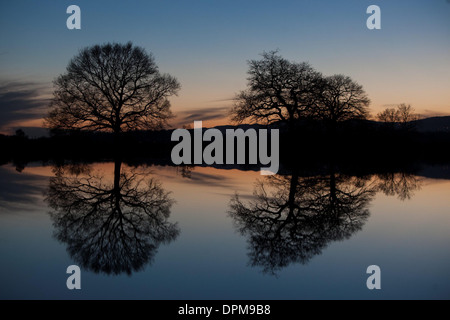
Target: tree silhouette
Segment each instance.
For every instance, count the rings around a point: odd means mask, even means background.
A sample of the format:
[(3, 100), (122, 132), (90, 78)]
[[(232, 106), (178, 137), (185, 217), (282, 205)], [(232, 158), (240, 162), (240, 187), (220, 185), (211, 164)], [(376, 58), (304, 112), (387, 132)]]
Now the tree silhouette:
[(408, 104), (403, 103), (397, 106), (398, 120), (401, 124), (405, 124), (409, 122), (418, 120), (419, 119), (419, 115), (415, 113), (415, 109)]
[(172, 242), (178, 235), (179, 231), (177, 225), (169, 222), (170, 209), (173, 202), (169, 195), (155, 179), (149, 178), (133, 169), (121, 170), (121, 163), (118, 159), (115, 163), (114, 182), (108, 182), (105, 176), (97, 173), (93, 173), (85, 167), (55, 168), (55, 177), (51, 178), (45, 199), (53, 210), (50, 214), (55, 228), (55, 237), (60, 241), (67, 244), (67, 249), (71, 257), (85, 269), (108, 274), (130, 273), (141, 270), (146, 263), (152, 260), (160, 244)]
[(394, 173), (390, 172), (386, 172), (377, 175), (378, 181), (378, 189), (388, 196), (392, 196), (397, 195), (398, 199), (402, 200), (407, 200), (411, 199), (415, 192), (413, 191), (420, 190), (421, 186), (421, 180), (415, 175), (403, 172)]
[(272, 123), (278, 121), (286, 122), (290, 127), (294, 127), (296, 121), (307, 115), (316, 102), (317, 96), (321, 89), (323, 83), (321, 74), (313, 69), (308, 63), (299, 63), (291, 62), (278, 55), (276, 51), (262, 53), (262, 60), (253, 60), (249, 62), (248, 81), (248, 89), (239, 93), (236, 98), (236, 103), (231, 112), (233, 121), (241, 122), (247, 119), (255, 122)]
[(25, 133), (22, 129), (18, 129), (15, 131), (15, 135), (17, 138), (24, 139), (27, 137)]
[(398, 115), (397, 111), (393, 108), (387, 108), (381, 112), (380, 111), (377, 115), (377, 119), (385, 123), (393, 123), (398, 121)]
[(331, 171), (329, 175), (313, 177), (300, 177), (295, 173), (290, 176), (270, 176), (258, 182), (254, 191), (255, 200), (243, 203), (237, 194), (231, 200), (229, 213), (241, 234), (248, 237), (250, 265), (262, 267), (264, 273), (275, 274), (284, 267), (295, 262), (305, 264), (314, 256), (320, 254), (323, 249), (332, 241), (347, 239), (356, 232), (361, 229), (369, 215), (367, 207), (374, 195), (376, 188), (366, 180), (338, 175)]
[(368, 108), (370, 101), (362, 86), (357, 83), (347, 76), (341, 75), (334, 75), (326, 78), (323, 92), (319, 95), (319, 103), (314, 110), (317, 117), (327, 122), (331, 128), (335, 128), (338, 122), (354, 119), (366, 119), (369, 114)]
[(414, 130), (416, 126), (415, 121), (419, 120), (420, 116), (416, 114), (414, 108), (411, 107), (411, 105), (407, 105), (403, 103), (394, 108), (387, 108), (381, 112), (377, 113), (377, 119), (382, 122), (391, 127), (398, 125), (401, 129), (406, 130)]
[(152, 56), (146, 52), (143, 48), (134, 46), (130, 42), (123, 45), (118, 43), (99, 45), (85, 48), (71, 60), (65, 73), (59, 76), (54, 82), (55, 89), (50, 111), (46, 119), (46, 126), (52, 129), (80, 129), (110, 131), (117, 135), (124, 131), (158, 128), (166, 124), (167, 120), (172, 116), (168, 97), (177, 93), (180, 87), (178, 81), (172, 76), (165, 74), (160, 74)]

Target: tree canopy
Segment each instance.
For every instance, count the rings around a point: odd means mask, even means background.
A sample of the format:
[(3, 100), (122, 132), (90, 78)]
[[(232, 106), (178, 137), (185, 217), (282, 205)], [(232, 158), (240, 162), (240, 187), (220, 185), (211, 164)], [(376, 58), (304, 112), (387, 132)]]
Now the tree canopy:
[(248, 86), (247, 90), (241, 91), (236, 98), (236, 103), (232, 111), (232, 117), (234, 121), (241, 122), (246, 119), (257, 122), (261, 122), (270, 123), (280, 121), (291, 123), (300, 118), (311, 109), (316, 102), (317, 94), (320, 89), (322, 81), (322, 75), (305, 62), (301, 63), (292, 62), (279, 56), (276, 51), (266, 53), (262, 53), (262, 60), (253, 60), (249, 61), (248, 82)]
[(407, 105), (403, 103), (396, 106), (396, 108), (387, 108), (381, 112), (377, 113), (377, 120), (384, 122), (391, 122), (404, 123), (417, 120), (419, 119), (419, 115), (416, 114), (414, 108), (411, 107), (411, 105)]
[(151, 129), (163, 127), (172, 116), (168, 98), (178, 92), (180, 85), (175, 78), (167, 74), (160, 73), (152, 55), (146, 52), (143, 48), (135, 46), (130, 42), (126, 44), (110, 43), (102, 45), (96, 45), (82, 49), (69, 63), (65, 73), (59, 76), (54, 82), (54, 96), (50, 105), (51, 109), (46, 119), (46, 126), (52, 129), (61, 129), (78, 130), (82, 129), (108, 131), (118, 134), (125, 131)]
[(271, 52), (262, 54), (262, 59), (249, 61), (248, 80), (248, 88), (238, 93), (235, 99), (236, 102), (231, 112), (233, 121), (240, 122), (247, 120), (255, 122), (271, 123), (281, 121), (293, 126), (299, 119), (321, 119), (333, 124), (345, 120), (366, 118), (369, 114), (368, 109), (370, 101), (362, 86), (357, 83), (347, 76), (341, 75), (336, 75), (325, 77), (306, 62), (299, 63), (290, 61), (280, 56), (275, 50)]
[(324, 89), (318, 99), (320, 101), (314, 111), (320, 119), (334, 123), (347, 120), (356, 119), (364, 119), (368, 117), (369, 113), (368, 108), (370, 101), (362, 86), (357, 83), (347, 76), (339, 74), (331, 76), (325, 78)]
[(99, 171), (93, 171), (87, 164), (82, 167), (72, 166), (54, 167), (55, 176), (50, 179), (45, 199), (51, 209), (50, 214), (55, 230), (55, 238), (67, 245), (67, 249), (72, 258), (84, 269), (109, 274), (129, 274), (133, 272), (142, 270), (147, 263), (152, 261), (160, 245), (169, 243), (178, 237), (179, 231), (177, 224), (169, 221), (171, 207), (174, 202), (169, 192), (165, 191), (160, 182), (148, 176), (148, 172), (139, 171), (135, 168), (126, 167), (122, 169), (122, 162), (116, 158), (114, 166), (114, 182), (108, 182), (107, 175)]

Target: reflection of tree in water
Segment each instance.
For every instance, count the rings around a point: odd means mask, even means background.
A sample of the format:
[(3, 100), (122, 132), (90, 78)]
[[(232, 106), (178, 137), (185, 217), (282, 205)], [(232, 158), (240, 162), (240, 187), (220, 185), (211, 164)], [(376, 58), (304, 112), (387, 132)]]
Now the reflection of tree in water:
[(271, 176), (257, 183), (254, 193), (255, 199), (246, 203), (242, 202), (238, 195), (231, 200), (230, 213), (238, 230), (248, 238), (250, 265), (255, 266), (262, 266), (264, 272), (274, 274), (279, 270), (292, 263), (307, 263), (313, 256), (317, 255), (332, 241), (347, 239), (357, 231), (361, 229), (370, 214), (367, 207), (374, 195), (376, 189), (372, 182), (358, 178), (339, 175), (332, 173), (326, 176), (312, 177), (301, 177), (295, 174), (290, 176)]
[(190, 165), (179, 165), (181, 166), (177, 166), (177, 173), (178, 173), (184, 178), (190, 179), (192, 171), (194, 171), (195, 167), (196, 166)]
[(402, 200), (411, 199), (415, 191), (420, 189), (421, 182), (418, 177), (408, 173), (401, 172), (399, 173), (383, 173), (377, 175), (379, 182), (379, 190), (383, 192), (386, 196), (392, 196), (397, 195), (398, 199)]
[(122, 169), (120, 161), (115, 161), (114, 182), (108, 182), (104, 175), (92, 174), (88, 168), (80, 166), (68, 168), (59, 168), (55, 170), (55, 177), (51, 178), (46, 197), (46, 201), (53, 210), (50, 214), (56, 228), (55, 237), (60, 241), (67, 244), (68, 251), (72, 258), (84, 268), (97, 272), (102, 272), (109, 274), (131, 273), (142, 269), (145, 264), (152, 260), (160, 244), (172, 242), (180, 232), (175, 224), (168, 222), (170, 211), (173, 201), (169, 195), (155, 179), (149, 178), (133, 169)]

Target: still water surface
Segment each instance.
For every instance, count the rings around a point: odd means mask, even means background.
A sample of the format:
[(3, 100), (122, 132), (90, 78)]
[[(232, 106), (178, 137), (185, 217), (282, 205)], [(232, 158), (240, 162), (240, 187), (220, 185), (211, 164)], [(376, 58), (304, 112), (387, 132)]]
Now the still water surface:
[[(160, 166), (129, 167), (122, 162), (57, 167), (38, 164), (30, 165), (19, 173), (13, 165), (0, 166), (0, 284), (0, 299), (450, 299), (450, 180), (436, 178), (440, 174), (382, 174), (358, 177), (340, 175), (332, 170), (322, 175), (291, 174), (263, 177), (256, 171), (227, 170), (203, 167), (179, 168)], [(66, 268), (73, 263), (81, 267), (81, 290), (68, 290), (66, 286)], [(381, 269), (381, 290), (368, 290), (366, 268), (377, 264)]]

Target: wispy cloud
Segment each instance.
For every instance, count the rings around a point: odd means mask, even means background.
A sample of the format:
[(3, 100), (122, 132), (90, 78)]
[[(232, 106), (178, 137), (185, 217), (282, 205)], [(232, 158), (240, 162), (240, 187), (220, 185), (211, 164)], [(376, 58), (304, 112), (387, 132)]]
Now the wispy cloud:
[(217, 102), (227, 102), (231, 103), (235, 101), (235, 98), (233, 97), (229, 98), (227, 98), (214, 100), (209, 101), (214, 103)]
[(427, 118), (430, 117), (448, 116), (450, 116), (450, 113), (448, 112), (443, 112), (426, 109), (424, 111), (420, 113), (421, 115), (422, 116)]
[(28, 122), (40, 119), (46, 114), (50, 96), (48, 91), (49, 85), (41, 83), (20, 81), (9, 82), (0, 82), (0, 131), (7, 131), (21, 122)]
[(25, 207), (29, 211), (36, 210), (39, 201), (48, 183), (48, 178), (36, 175), (20, 174), (4, 166), (0, 168), (0, 212), (3, 212), (3, 209), (10, 210), (24, 209)]
[(203, 172), (193, 171), (189, 180), (190, 183), (196, 184), (204, 186), (205, 185), (217, 187), (222, 188), (227, 188), (234, 189), (237, 187), (234, 180), (226, 175), (220, 174), (214, 173), (216, 174), (211, 174)]
[(194, 121), (222, 120), (228, 118), (228, 113), (231, 107), (227, 106), (223, 106), (221, 107), (199, 108), (182, 111), (177, 113), (176, 121), (178, 125), (190, 124)]

